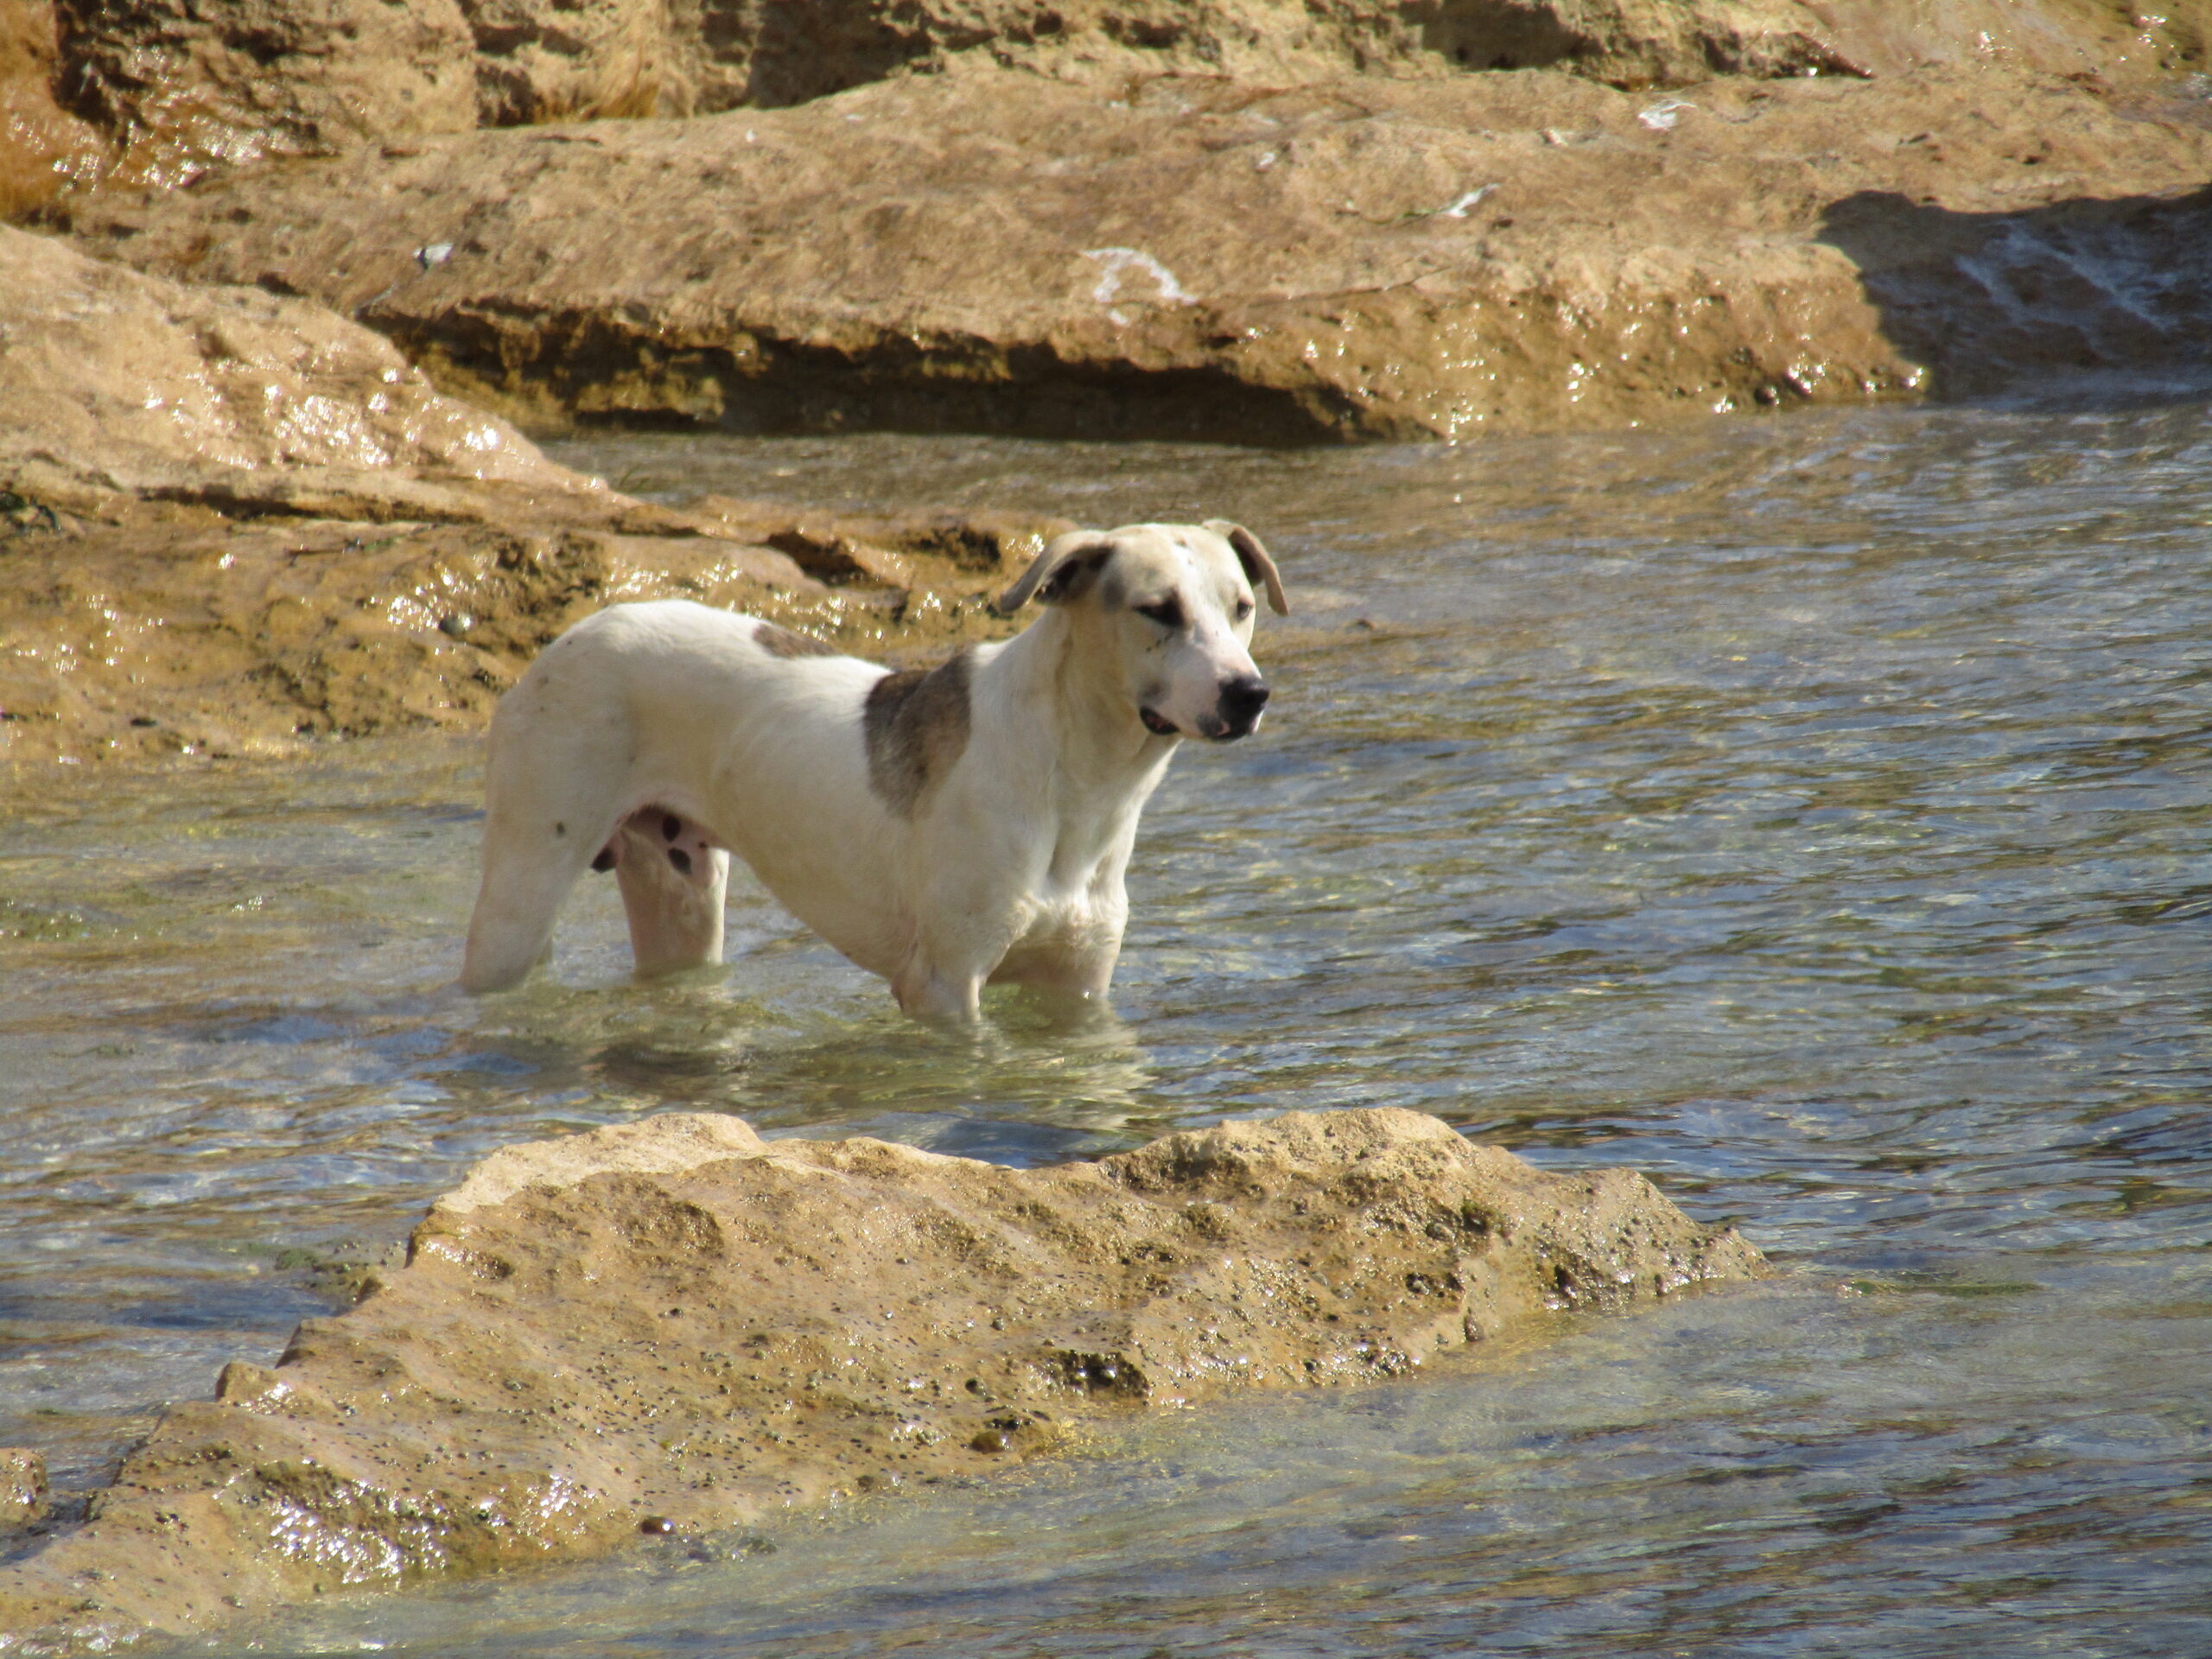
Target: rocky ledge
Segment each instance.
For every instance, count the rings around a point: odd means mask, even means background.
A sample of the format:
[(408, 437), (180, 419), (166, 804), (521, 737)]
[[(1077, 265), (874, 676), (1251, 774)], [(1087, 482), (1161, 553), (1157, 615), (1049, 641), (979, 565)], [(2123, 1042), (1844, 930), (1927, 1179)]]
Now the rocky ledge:
[(211, 1402), (174, 1407), (75, 1529), (57, 1532), (0, 1572), (0, 1654), (92, 1649), (327, 1592), (602, 1554), (644, 1534), (749, 1527), (856, 1495), (978, 1473), (1046, 1452), (1093, 1424), (1254, 1389), (1332, 1386), (1411, 1376), (1433, 1359), (1561, 1311), (1619, 1309), (1764, 1270), (1758, 1253), (1733, 1233), (1698, 1227), (1637, 1174), (1550, 1175), (1410, 1110), (1303, 1114), (1180, 1135), (1104, 1160), (1022, 1172), (868, 1140), (764, 1142), (736, 1118), (680, 1114), (499, 1152), (435, 1205), (412, 1237), (406, 1267), (370, 1284), (351, 1313), (302, 1324), (276, 1367), (226, 1366)]
[(1060, 521), (954, 516), (854, 520), (709, 497), (677, 508), (631, 499), (551, 461), (507, 423), (442, 396), (384, 338), (314, 303), (246, 287), (176, 284), (90, 258), (59, 240), (0, 226), (0, 760), (279, 753), (308, 737), (476, 725), (538, 648), (584, 613), (620, 599), (683, 595), (767, 614), (862, 652), (1004, 628), (982, 596), (1032, 555)]
[(1717, 79), (1681, 92), (1629, 92), (1551, 69), (1408, 79), (1371, 75), (1287, 86), (1191, 74), (1076, 85), (1004, 70), (889, 80), (788, 109), (438, 136), (208, 180), (189, 191), (83, 208), (71, 220), (89, 247), (162, 275), (311, 296), (388, 335), (444, 389), (538, 425), (613, 417), (754, 431), (859, 426), (1260, 442), (1471, 436), (1487, 430), (1615, 427), (1776, 405), (2002, 391), (2080, 371), (2212, 371), (2212, 281), (2193, 252), (2212, 227), (2212, 126), (2117, 97), (2097, 83), (2019, 70), (1930, 67), (1884, 78)]

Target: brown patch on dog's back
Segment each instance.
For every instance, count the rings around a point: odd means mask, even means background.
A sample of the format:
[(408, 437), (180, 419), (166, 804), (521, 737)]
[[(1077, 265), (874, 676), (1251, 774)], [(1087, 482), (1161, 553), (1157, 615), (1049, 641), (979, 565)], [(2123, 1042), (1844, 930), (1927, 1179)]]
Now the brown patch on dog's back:
[(928, 787), (950, 769), (964, 749), (969, 732), (969, 658), (964, 651), (931, 670), (909, 670), (887, 674), (869, 690), (862, 715), (871, 788), (898, 814), (911, 816)]
[(773, 657), (785, 659), (810, 657), (842, 655), (836, 648), (821, 640), (785, 629), (772, 622), (757, 621), (753, 637), (755, 644)]

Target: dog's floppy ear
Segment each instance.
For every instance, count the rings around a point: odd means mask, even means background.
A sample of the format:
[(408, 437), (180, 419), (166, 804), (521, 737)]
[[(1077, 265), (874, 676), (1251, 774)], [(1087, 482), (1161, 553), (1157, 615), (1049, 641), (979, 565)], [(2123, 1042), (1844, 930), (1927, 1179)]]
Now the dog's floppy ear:
[(1116, 542), (1109, 533), (1094, 531), (1076, 531), (1056, 537), (1032, 563), (1019, 579), (994, 602), (1000, 614), (1012, 614), (1034, 596), (1045, 603), (1061, 603), (1077, 595), (1116, 550)]
[(1236, 555), (1249, 581), (1263, 584), (1270, 607), (1277, 615), (1289, 615), (1286, 594), (1278, 569), (1258, 538), (1244, 527), (1230, 520), (1206, 520), (1202, 526), (1227, 540)]

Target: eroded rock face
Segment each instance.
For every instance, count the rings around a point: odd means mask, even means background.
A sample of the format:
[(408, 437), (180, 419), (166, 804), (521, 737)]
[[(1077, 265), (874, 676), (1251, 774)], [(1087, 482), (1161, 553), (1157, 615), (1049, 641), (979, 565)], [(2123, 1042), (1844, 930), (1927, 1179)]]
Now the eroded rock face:
[[(388, 334), (447, 387), (534, 419), (675, 416), (747, 430), (854, 425), (1255, 441), (1471, 436), (1484, 430), (1615, 426), (1767, 404), (1905, 397), (2089, 365), (2124, 369), (2205, 356), (2212, 330), (2197, 284), (2166, 283), (2147, 312), (2139, 301), (2152, 272), (2196, 270), (2201, 210), (2177, 199), (2212, 175), (2212, 130), (2131, 118), (2073, 82), (2001, 72), (1930, 69), (1886, 80), (1715, 81), (1687, 102), (1546, 72), (1265, 88), (1217, 79), (1154, 79), (1130, 92), (1000, 73), (876, 85), (791, 110), (442, 139), (404, 158), (365, 152), (79, 220), (118, 255), (175, 276), (274, 280), (315, 295)], [(2055, 337), (1993, 321), (2015, 293), (2063, 286), (2082, 326)], [(1961, 308), (1946, 290), (1980, 285), (1989, 302)], [(451, 258), (423, 270), (411, 250), (451, 245)]]
[(380, 1585), (601, 1552), (645, 1531), (751, 1525), (849, 1495), (982, 1471), (1042, 1452), (1098, 1420), (1252, 1389), (1333, 1385), (1408, 1375), (1435, 1357), (1557, 1309), (1622, 1307), (1761, 1271), (1758, 1255), (1734, 1234), (1697, 1228), (1637, 1175), (1550, 1176), (1414, 1112), (1306, 1114), (1183, 1135), (1103, 1161), (1020, 1172), (870, 1141), (761, 1142), (737, 1119), (679, 1115), (498, 1153), (436, 1205), (413, 1237), (409, 1262), (342, 1317), (304, 1323), (277, 1367), (227, 1366), (213, 1403), (175, 1407), (98, 1502), (94, 1521), (0, 1574), (0, 1633), (86, 1645), (147, 1630), (176, 1630), (339, 1585)]
[(467, 129), (474, 124), (475, 94), (472, 37), (457, 0), (229, 0), (213, 6), (194, 0), (54, 0), (61, 32), (63, 94), (72, 107), (102, 127), (125, 154), (124, 168), (168, 183), (182, 181), (211, 160), (238, 163), (267, 154), (323, 153), (365, 142)]
[(97, 176), (105, 162), (105, 146), (95, 128), (62, 108), (54, 93), (60, 63), (51, 8), (19, 0), (0, 0), (0, 220), (11, 219), (41, 207), (71, 184)]
[(1359, 73), (1434, 77), (1466, 70), (1560, 67), (1616, 84), (1643, 86), (1700, 80), (1718, 73), (1767, 76), (1858, 71), (1828, 41), (1823, 20), (1796, 0), (1341, 0), (1320, 5), (1290, 0), (1187, 4), (1173, 0), (672, 0), (675, 48), (700, 111), (796, 104), (912, 68), (945, 72), (984, 64), (1017, 67), (1064, 79), (1172, 73), (1227, 73), (1251, 80), (1298, 81)]
[(2119, 84), (2141, 84), (2206, 68), (2212, 35), (2212, 0), (2177, 0), (2149, 9), (2128, 0), (2039, 0), (2019, 5), (2006, 0), (1803, 0), (1802, 10), (1815, 17), (1821, 36), (1853, 63), (1871, 73), (1887, 75), (1931, 64), (2018, 67), (2063, 75), (2092, 75)]
[(1278, 84), (1359, 73), (1431, 78), (1465, 71), (1554, 67), (1628, 88), (1691, 86), (1720, 75), (1892, 74), (1931, 63), (1990, 64), (2129, 81), (2202, 67), (2212, 3), (2188, 0), (2148, 11), (2108, 0), (1257, 0), (1192, 4), (1170, 0), (670, 0), (671, 52), (693, 111), (792, 105), (908, 70), (956, 71), (981, 65), (1014, 66), (1062, 79), (1211, 73)]

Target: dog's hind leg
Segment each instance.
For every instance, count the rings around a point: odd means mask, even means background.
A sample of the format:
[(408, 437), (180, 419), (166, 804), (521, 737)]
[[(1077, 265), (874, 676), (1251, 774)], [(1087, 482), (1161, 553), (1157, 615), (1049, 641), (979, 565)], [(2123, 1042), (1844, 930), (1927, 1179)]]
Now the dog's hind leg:
[(650, 975), (719, 963), (721, 959), (729, 853), (711, 842), (697, 823), (656, 805), (632, 813), (608, 843), (601, 860), (612, 854), (624, 901), (637, 972)]
[(557, 911), (569, 892), (613, 829), (620, 802), (610, 798), (609, 778), (620, 775), (589, 730), (553, 747), (526, 725), (519, 732), (504, 728), (505, 705), (493, 725), (483, 844), (481, 880), (467, 940), (461, 984), (470, 993), (498, 991), (518, 984), (549, 953)]
[(589, 842), (579, 836), (576, 845), (518, 845), (510, 838), (487, 833), (482, 880), (468, 929), (461, 983), (470, 993), (495, 992), (518, 984), (549, 954), (556, 912), (588, 857)]

